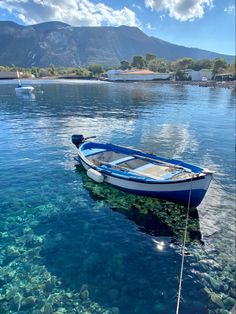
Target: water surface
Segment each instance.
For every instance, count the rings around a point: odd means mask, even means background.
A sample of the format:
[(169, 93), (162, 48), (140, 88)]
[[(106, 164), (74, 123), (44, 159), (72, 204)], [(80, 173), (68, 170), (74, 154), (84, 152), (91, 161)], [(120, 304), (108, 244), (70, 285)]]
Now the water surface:
[[(202, 204), (198, 207), (199, 225), (202, 241), (192, 241), (185, 262), (181, 309), (180, 313), (227, 313), (231, 308), (236, 297), (234, 284), (235, 272), (235, 216), (234, 193), (235, 180), (234, 139), (235, 92), (230, 90), (191, 86), (161, 85), (154, 83), (115, 83), (64, 81), (34, 81), (35, 92), (29, 96), (15, 94), (15, 82), (2, 82), (0, 84), (0, 160), (1, 170), (0, 193), (1, 206), (0, 217), (0, 305), (1, 313), (56, 313), (86, 313), (116, 313), (133, 314), (175, 313), (181, 259), (178, 240), (173, 240), (174, 233), (169, 229), (163, 234), (161, 220), (156, 226), (155, 232), (149, 232), (141, 222), (142, 218), (113, 209), (114, 203), (118, 197), (126, 210), (129, 204), (136, 201), (123, 193), (116, 195), (117, 191), (109, 190), (112, 201), (98, 197), (86, 188), (84, 173), (75, 168), (73, 157), (77, 152), (70, 139), (72, 134), (96, 135), (98, 141), (114, 143), (133, 147), (168, 157), (175, 157), (216, 171), (215, 177)], [(164, 242), (164, 247), (161, 251), (157, 242)], [(96, 184), (92, 189), (97, 190)]]

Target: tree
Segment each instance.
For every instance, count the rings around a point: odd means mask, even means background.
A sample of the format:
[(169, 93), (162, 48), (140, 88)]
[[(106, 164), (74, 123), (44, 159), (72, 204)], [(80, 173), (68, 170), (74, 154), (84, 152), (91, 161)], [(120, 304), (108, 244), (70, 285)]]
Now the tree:
[(31, 72), (36, 78), (39, 77), (39, 71), (40, 71), (39, 67), (33, 67), (31, 71)]
[(156, 60), (157, 59), (156, 55), (151, 53), (147, 53), (145, 57), (146, 63), (146, 64), (150, 64), (148, 63), (152, 61), (152, 60)]
[(165, 72), (169, 71), (169, 67), (168, 62), (164, 59), (158, 59), (158, 72), (163, 73), (167, 73)]
[(192, 69), (196, 71), (198, 71), (202, 69), (211, 69), (213, 67), (213, 63), (212, 60), (208, 59), (203, 59), (201, 60), (193, 61)]
[(7, 71), (8, 69), (8, 68), (4, 66), (0, 66), (0, 71)]
[(130, 68), (130, 65), (128, 61), (124, 60), (120, 62), (120, 69), (125, 70)]
[(150, 71), (157, 72), (158, 70), (158, 65), (157, 60), (153, 60), (155, 59), (151, 60), (148, 64), (148, 68)]
[(193, 64), (193, 59), (191, 58), (186, 57), (179, 59), (175, 61), (173, 65), (176, 70), (183, 70), (191, 68)]
[(236, 73), (236, 60), (231, 64), (230, 64), (226, 70), (228, 73), (231, 73), (235, 75)]
[(164, 59), (155, 59), (151, 60), (148, 64), (149, 71), (150, 70), (156, 72), (158, 72), (165, 73), (169, 71), (169, 67), (168, 62)]
[(224, 70), (225, 69), (227, 68), (227, 63), (224, 59), (220, 58), (216, 58), (214, 61), (213, 72), (213, 74), (222, 73)]
[(132, 64), (131, 65), (136, 68), (141, 69), (143, 69), (145, 66), (145, 61), (143, 57), (141, 56), (134, 56), (132, 62)]
[(55, 75), (55, 66), (52, 64), (50, 64), (49, 68), (48, 66), (48, 71), (50, 75)]
[(12, 64), (10, 68), (10, 71), (17, 71), (17, 69), (16, 65)]
[(183, 70), (177, 70), (175, 76), (176, 80), (179, 81), (185, 81), (189, 80), (189, 78)]
[(90, 74), (88, 70), (84, 68), (77, 68), (75, 69), (75, 73), (77, 76), (81, 76), (88, 77)]
[(97, 64), (90, 64), (88, 68), (89, 71), (94, 75), (98, 75), (102, 73), (103, 71), (103, 69), (101, 65)]

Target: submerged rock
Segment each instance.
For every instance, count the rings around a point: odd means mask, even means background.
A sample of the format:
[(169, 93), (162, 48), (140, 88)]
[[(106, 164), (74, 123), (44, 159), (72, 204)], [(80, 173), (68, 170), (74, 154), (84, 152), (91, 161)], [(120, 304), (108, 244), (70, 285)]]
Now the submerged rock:
[(53, 314), (63, 314), (68, 313), (66, 309), (61, 307), (62, 308), (58, 308), (57, 311), (53, 312)]
[(215, 278), (209, 277), (209, 280), (211, 285), (214, 290), (219, 291), (220, 291), (221, 285)]
[(23, 298), (21, 294), (20, 293), (16, 293), (13, 298), (13, 302), (15, 306), (15, 307), (19, 313), (22, 304), (22, 300)]
[(44, 314), (49, 314), (53, 313), (53, 308), (51, 304), (49, 303), (45, 303), (43, 307), (41, 309), (41, 313)]
[(55, 294), (50, 294), (48, 298), (47, 297), (47, 302), (51, 304), (52, 305), (56, 304), (57, 306), (60, 302), (62, 297), (60, 293), (53, 293)]
[(221, 295), (219, 295), (216, 293), (212, 292), (210, 295), (210, 298), (213, 303), (217, 305), (221, 308), (224, 308), (224, 305)]
[(30, 308), (34, 306), (37, 300), (34, 296), (28, 296), (30, 297), (23, 298), (21, 304), (22, 311), (23, 310), (25, 310)]
[(19, 257), (21, 253), (20, 253), (18, 248), (14, 246), (9, 246), (6, 251), (7, 256), (12, 258)]
[(83, 301), (87, 301), (89, 298), (89, 294), (88, 287), (85, 283), (84, 285), (81, 286), (83, 287), (81, 287), (79, 295), (81, 300)]
[(229, 297), (228, 297), (224, 299), (223, 302), (225, 306), (225, 307), (230, 309), (234, 306), (235, 302), (235, 300), (233, 298)]
[(50, 291), (51, 291), (54, 285), (54, 283), (51, 277), (49, 277), (44, 283), (43, 287), (45, 291), (49, 292)]

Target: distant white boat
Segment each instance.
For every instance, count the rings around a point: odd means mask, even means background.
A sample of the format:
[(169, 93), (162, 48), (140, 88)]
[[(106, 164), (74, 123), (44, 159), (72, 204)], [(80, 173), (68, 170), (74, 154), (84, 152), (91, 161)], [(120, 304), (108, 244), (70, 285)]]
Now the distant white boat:
[(162, 80), (166, 80), (170, 79), (170, 73), (159, 73), (144, 69), (140, 69), (142, 70), (111, 70), (107, 71), (108, 80), (113, 81), (145, 81)]
[(32, 93), (32, 92), (34, 89), (34, 87), (30, 86), (22, 86), (22, 84), (20, 80), (18, 80), (18, 85), (15, 89), (16, 92), (19, 93), (17, 92), (22, 93), (28, 93), (26, 94)]
[(34, 89), (34, 87), (30, 86), (19, 86), (15, 88), (15, 91), (18, 92), (27, 93), (31, 93)]

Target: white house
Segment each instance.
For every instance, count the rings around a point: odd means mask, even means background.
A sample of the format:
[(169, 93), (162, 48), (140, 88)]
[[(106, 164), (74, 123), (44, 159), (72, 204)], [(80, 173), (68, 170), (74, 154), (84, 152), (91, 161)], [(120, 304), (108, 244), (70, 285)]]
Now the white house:
[(170, 73), (159, 73), (144, 69), (140, 69), (142, 70), (109, 70), (107, 73), (108, 79), (112, 81), (143, 81), (162, 80), (166, 80), (170, 79)]
[(211, 70), (209, 69), (202, 69), (198, 71), (197, 71), (190, 69), (188, 71), (187, 69), (187, 74), (189, 78), (191, 78), (192, 81), (204, 81), (211, 80), (213, 75)]

